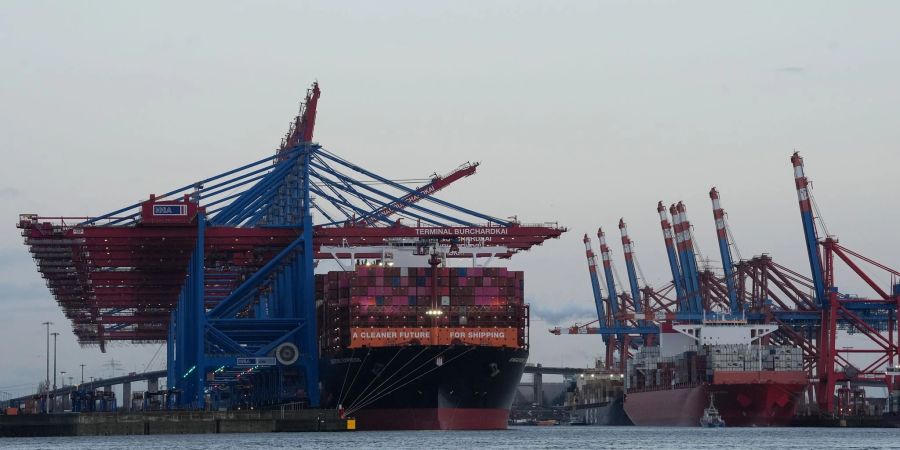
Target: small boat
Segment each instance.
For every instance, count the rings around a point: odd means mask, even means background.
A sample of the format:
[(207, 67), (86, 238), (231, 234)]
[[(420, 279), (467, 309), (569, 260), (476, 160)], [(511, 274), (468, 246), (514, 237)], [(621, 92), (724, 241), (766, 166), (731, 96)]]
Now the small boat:
[(702, 427), (713, 428), (724, 427), (725, 423), (714, 404), (712, 392), (710, 395), (709, 407), (705, 408), (703, 415), (700, 420), (700, 426)]

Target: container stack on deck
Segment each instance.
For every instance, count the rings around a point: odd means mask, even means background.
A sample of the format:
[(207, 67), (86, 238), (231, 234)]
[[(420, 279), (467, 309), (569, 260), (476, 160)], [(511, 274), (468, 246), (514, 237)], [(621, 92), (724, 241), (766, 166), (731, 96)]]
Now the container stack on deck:
[(733, 372), (762, 371), (779, 372), (803, 370), (802, 350), (797, 347), (773, 345), (753, 346), (733, 344), (697, 348), (694, 346), (686, 348), (684, 352), (676, 355), (663, 357), (659, 357), (659, 347), (643, 347), (627, 364), (627, 372), (629, 376), (629, 388), (634, 389), (644, 389), (667, 388), (674, 385), (695, 383), (706, 380), (708, 374), (711, 379), (714, 372)]
[(412, 267), (392, 268), (360, 266), (353, 272), (336, 271), (317, 276), (318, 298), (324, 301), (322, 323), (323, 345), (333, 350), (352, 345), (350, 339), (351, 329), (368, 328), (412, 328), (435, 327), (517, 329), (517, 345), (524, 346), (526, 307), (523, 296), (524, 286), (523, 273), (500, 268), (444, 268)]

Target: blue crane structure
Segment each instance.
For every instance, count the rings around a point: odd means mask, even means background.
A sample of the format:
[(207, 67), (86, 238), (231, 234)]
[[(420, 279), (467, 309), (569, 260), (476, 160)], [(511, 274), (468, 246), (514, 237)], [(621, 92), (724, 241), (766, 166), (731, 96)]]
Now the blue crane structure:
[[(672, 282), (657, 289), (643, 288), (647, 309), (644, 314), (606, 311), (607, 318), (598, 317), (599, 327), (574, 326), (567, 329), (567, 334), (597, 334), (617, 336), (620, 340), (660, 332), (654, 323), (671, 322), (688, 323), (702, 321), (707, 315), (716, 314), (757, 323), (774, 323), (780, 327), (767, 338), (781, 345), (792, 345), (801, 348), (810, 382), (806, 393), (808, 402), (817, 404), (820, 411), (826, 414), (835, 413), (835, 388), (839, 383), (850, 382), (865, 384), (884, 383), (890, 392), (890, 412), (900, 412), (900, 348), (898, 344), (898, 310), (900, 306), (900, 272), (841, 245), (833, 235), (820, 234), (815, 204), (801, 157), (795, 152), (791, 158), (800, 210), (804, 241), (810, 269), (809, 276), (778, 264), (767, 253), (737, 262), (732, 259), (730, 237), (725, 215), (716, 188), (710, 191), (723, 270), (722, 277), (715, 274), (709, 269), (699, 270), (690, 224), (683, 201), (673, 205), (668, 210), (672, 218), (671, 225), (662, 201), (657, 205)], [(857, 276), (859, 284), (875, 295), (867, 297), (851, 294), (839, 289), (836, 283), (836, 266), (839, 261), (845, 264), (847, 273)], [(849, 333), (867, 338), (852, 347), (838, 347), (838, 339)], [(647, 319), (647, 326), (627, 326), (626, 321)], [(631, 242), (623, 238), (627, 264)], [(603, 327), (614, 320), (621, 325), (614, 327)], [(563, 334), (559, 327), (551, 330), (556, 335)], [(610, 264), (604, 255), (604, 268)], [(607, 284), (613, 274), (607, 271)]]
[[(318, 261), (346, 253), (357, 258), (381, 257), (372, 247), (393, 245), (415, 247), (437, 245), (453, 247), (463, 239), (490, 240), (493, 250), (486, 255), (506, 258), (567, 231), (554, 223), (526, 224), (497, 218), (442, 200), (433, 194), (454, 181), (473, 173), (477, 164), (466, 164), (445, 177), (436, 176), (416, 189), (352, 163), (312, 141), (320, 88), (314, 83), (279, 148), (272, 155), (99, 216), (74, 219), (21, 215), (18, 225), (52, 293), (73, 322), (74, 332), (82, 344), (98, 344), (103, 351), (108, 341), (167, 342), (167, 393), (177, 407), (186, 409), (260, 407), (296, 401), (317, 407), (320, 401), (315, 269)], [(474, 258), (483, 255), (473, 246), (469, 253), (453, 252), (447, 257)]]

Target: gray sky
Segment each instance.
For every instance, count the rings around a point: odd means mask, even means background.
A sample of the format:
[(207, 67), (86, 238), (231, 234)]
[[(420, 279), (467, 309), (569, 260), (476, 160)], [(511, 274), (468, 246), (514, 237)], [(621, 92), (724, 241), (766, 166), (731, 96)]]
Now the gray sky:
[[(843, 244), (896, 267), (896, 190), (900, 61), (899, 3), (893, 2), (632, 2), (142, 2), (69, 2), (7, 1), (0, 12), (0, 218), (0, 297), (6, 317), (0, 330), (4, 363), (0, 371), (0, 390), (19, 393), (44, 372), (42, 321), (53, 320), (61, 333), (59, 367), (73, 372), (86, 362), (86, 375), (107, 376), (102, 366), (112, 356), (128, 371), (144, 369), (158, 347), (123, 345), (103, 354), (76, 346), (70, 328), (39, 277), (14, 224), (18, 214), (80, 215), (101, 213), (271, 153), (310, 82), (317, 79), (323, 87), (315, 140), (354, 162), (390, 177), (407, 178), (445, 172), (468, 160), (483, 162), (478, 174), (441, 194), (446, 199), (501, 217), (516, 214), (525, 221), (559, 221), (572, 231), (514, 260), (510, 267), (526, 270), (527, 295), (539, 315), (590, 314), (593, 306), (580, 236), (602, 225), (610, 232), (621, 273), (625, 272), (615, 224), (624, 215), (648, 280), (657, 285), (669, 279), (655, 207), (657, 201), (686, 201), (701, 251), (718, 261), (707, 190), (717, 185), (744, 257), (767, 251), (784, 265), (808, 272), (789, 158), (794, 148), (801, 151), (830, 231), (840, 236)], [(537, 320), (532, 325), (533, 362), (584, 366), (601, 349), (598, 336), (552, 336), (544, 331), (555, 323)], [(164, 349), (151, 367), (161, 367)], [(859, 287), (847, 277), (842, 286)]]

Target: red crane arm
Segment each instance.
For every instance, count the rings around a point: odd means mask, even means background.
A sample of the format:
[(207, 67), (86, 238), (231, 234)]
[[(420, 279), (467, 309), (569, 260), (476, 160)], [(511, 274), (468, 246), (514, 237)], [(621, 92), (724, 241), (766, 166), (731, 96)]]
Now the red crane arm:
[(300, 107), (300, 111), (291, 124), (288, 132), (282, 142), (280, 150), (284, 150), (292, 148), (303, 142), (312, 142), (316, 116), (317, 103), (321, 92), (317, 82), (314, 82), (311, 88), (307, 90), (306, 96)]
[(555, 335), (568, 334), (599, 334), (599, 327), (595, 326), (590, 326), (598, 323), (598, 319), (584, 324), (576, 324), (572, 326), (565, 329), (558, 327), (553, 328), (548, 330), (550, 333)]

